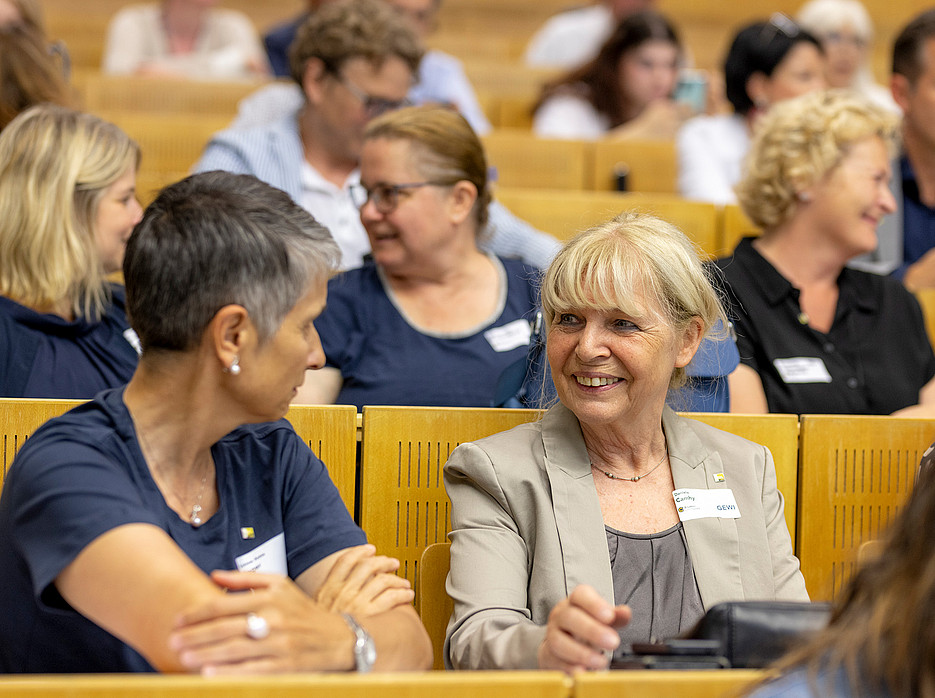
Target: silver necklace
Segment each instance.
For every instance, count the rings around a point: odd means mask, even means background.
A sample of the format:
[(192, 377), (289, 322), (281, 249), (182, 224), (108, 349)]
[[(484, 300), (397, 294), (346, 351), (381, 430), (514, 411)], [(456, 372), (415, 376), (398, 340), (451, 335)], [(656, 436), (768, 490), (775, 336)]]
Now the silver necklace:
[[(189, 522), (195, 526), (200, 526), (203, 522), (200, 514), (203, 509), (201, 504), (206, 487), (207, 477), (210, 470), (206, 470), (203, 476), (198, 494), (195, 502), (192, 507), (189, 517)], [(151, 452), (149, 445), (143, 436), (141, 431), (137, 426), (136, 431), (139, 441)], [(177, 493), (173, 488), (173, 493), (177, 498), (181, 500)]]
[(207, 478), (207, 470), (203, 477), (198, 495), (195, 503), (193, 504), (191, 512), (189, 516), (190, 523), (196, 526), (199, 526), (203, 523), (199, 513), (202, 511), (201, 501), (205, 490)]
[(668, 457), (667, 444), (666, 449), (662, 459), (649, 471), (641, 475), (628, 477), (620, 476), (614, 474), (599, 467), (592, 462), (590, 465), (608, 478), (614, 480), (621, 480), (625, 481), (636, 482), (652, 474)]

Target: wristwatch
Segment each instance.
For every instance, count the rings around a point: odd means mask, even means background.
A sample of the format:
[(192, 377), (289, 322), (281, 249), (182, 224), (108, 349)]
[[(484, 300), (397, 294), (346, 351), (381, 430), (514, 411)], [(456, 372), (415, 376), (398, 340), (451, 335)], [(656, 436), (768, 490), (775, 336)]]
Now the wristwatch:
[(373, 639), (367, 632), (350, 614), (342, 613), (342, 616), (355, 635), (355, 644), (353, 649), (357, 673), (366, 673), (371, 671), (376, 660), (376, 647)]

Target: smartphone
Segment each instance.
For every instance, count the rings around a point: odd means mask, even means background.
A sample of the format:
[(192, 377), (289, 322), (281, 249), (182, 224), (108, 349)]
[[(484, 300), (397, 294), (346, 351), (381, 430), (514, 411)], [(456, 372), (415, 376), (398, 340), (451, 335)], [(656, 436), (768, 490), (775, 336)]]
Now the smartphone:
[(705, 112), (707, 99), (707, 80), (705, 75), (702, 71), (692, 70), (681, 70), (673, 96), (674, 101), (688, 105), (693, 115)]

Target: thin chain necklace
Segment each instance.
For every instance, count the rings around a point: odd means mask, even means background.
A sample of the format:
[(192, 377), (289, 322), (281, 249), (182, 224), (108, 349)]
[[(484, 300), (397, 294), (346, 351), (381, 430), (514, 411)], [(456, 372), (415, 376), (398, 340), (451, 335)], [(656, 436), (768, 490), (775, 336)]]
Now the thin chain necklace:
[(636, 482), (652, 474), (668, 457), (667, 444), (666, 445), (666, 450), (661, 460), (649, 471), (641, 475), (628, 477), (616, 475), (599, 467), (592, 462), (591, 461), (590, 465), (608, 478), (614, 480), (621, 480), (625, 481)]
[[(197, 497), (189, 515), (189, 522), (195, 526), (200, 526), (203, 522), (200, 514), (203, 509), (201, 504), (206, 488), (207, 477), (210, 470), (206, 470), (202, 479)], [(141, 430), (137, 427), (136, 431), (138, 438), (144, 447), (152, 454), (152, 450), (143, 435)], [(184, 501), (175, 490), (171, 490), (179, 501)], [(158, 468), (154, 466), (154, 469), (158, 470)]]

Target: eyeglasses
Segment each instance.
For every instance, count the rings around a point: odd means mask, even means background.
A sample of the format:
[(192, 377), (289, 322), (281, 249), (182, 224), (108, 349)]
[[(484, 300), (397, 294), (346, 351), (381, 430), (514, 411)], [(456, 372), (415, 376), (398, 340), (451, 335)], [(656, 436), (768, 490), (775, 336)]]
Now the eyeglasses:
[(369, 94), (359, 88), (339, 73), (335, 73), (338, 81), (357, 99), (361, 102), (365, 112), (369, 118), (373, 118), (387, 112), (397, 110), (412, 105), (412, 103), (407, 97), (400, 100), (393, 100)]
[(758, 38), (760, 43), (769, 44), (777, 35), (782, 34), (789, 39), (793, 39), (797, 37), (801, 31), (799, 26), (790, 18), (781, 12), (777, 12), (772, 14), (769, 20), (763, 27)]
[(349, 188), (351, 199), (355, 206), (360, 209), (364, 207), (368, 201), (372, 201), (377, 211), (382, 214), (392, 213), (398, 206), (400, 193), (406, 190), (415, 189), (427, 186), (451, 186), (451, 182), (427, 181), (422, 182), (406, 183), (392, 185), (383, 183), (368, 188), (361, 184), (352, 184)]

